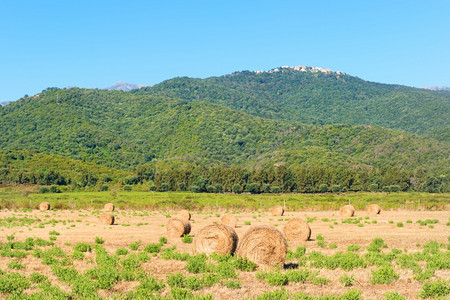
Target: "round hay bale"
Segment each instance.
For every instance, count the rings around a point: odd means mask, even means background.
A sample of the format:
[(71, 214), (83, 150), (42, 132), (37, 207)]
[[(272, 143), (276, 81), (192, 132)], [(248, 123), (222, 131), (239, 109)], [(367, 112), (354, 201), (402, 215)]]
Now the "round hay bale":
[(181, 218), (181, 219), (189, 221), (191, 218), (191, 213), (190, 215), (189, 211), (185, 210), (182, 210), (178, 212), (177, 217)]
[(109, 225), (113, 225), (115, 220), (115, 218), (113, 214), (109, 213), (101, 213), (99, 216), (99, 222), (100, 224)]
[(228, 214), (223, 215), (221, 219), (221, 223), (229, 226), (233, 228), (235, 228), (237, 224), (237, 218), (232, 214), (228, 213)]
[(47, 202), (42, 202), (41, 204), (40, 202), (39, 208), (41, 211), (50, 210), (51, 207), (49, 203)]
[(259, 265), (266, 266), (276, 265), (284, 263), (287, 255), (287, 243), (285, 238), (282, 233), (272, 226), (263, 225), (259, 226), (254, 226), (248, 229), (240, 240), (235, 254), (239, 257), (244, 257)]
[(168, 222), (166, 227), (168, 236), (177, 238), (181, 237), (186, 234), (189, 234), (191, 230), (191, 226), (189, 222), (189, 221), (179, 218), (171, 218)]
[(376, 215), (380, 213), (381, 211), (381, 209), (379, 205), (375, 204), (370, 204), (372, 205), (369, 205), (367, 209), (368, 213), (372, 215)]
[(340, 210), (340, 216), (342, 217), (346, 217), (348, 218), (353, 216), (355, 212), (355, 210), (353, 206), (351, 205), (344, 205)]
[(113, 203), (108, 203), (104, 205), (104, 210), (107, 211), (114, 211), (115, 209), (115, 207)]
[(211, 224), (201, 229), (196, 235), (194, 239), (194, 250), (195, 254), (203, 253), (210, 254), (214, 252), (222, 255), (229, 254), (233, 254), (236, 249), (238, 241), (238, 237), (234, 229), (229, 226), (222, 224)]
[(288, 240), (295, 241), (308, 241), (311, 235), (311, 231), (310, 227), (306, 221), (300, 218), (293, 218), (288, 221), (284, 227), (284, 232), (285, 236)]
[(284, 212), (284, 207), (280, 206), (276, 206), (271, 208), (271, 211), (274, 216), (283, 216)]

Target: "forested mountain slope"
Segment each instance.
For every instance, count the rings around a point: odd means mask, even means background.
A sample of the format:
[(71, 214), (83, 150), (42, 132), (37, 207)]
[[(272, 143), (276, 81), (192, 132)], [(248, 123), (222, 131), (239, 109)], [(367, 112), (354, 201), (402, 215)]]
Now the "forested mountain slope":
[[(359, 125), (309, 125), (294, 121), (283, 121), (258, 117), (221, 105), (212, 104), (207, 102), (180, 100), (169, 94), (161, 95), (144, 91), (137, 93), (72, 88), (74, 89), (50, 89), (34, 97), (24, 98), (0, 109), (0, 147), (4, 150), (33, 150), (44, 153), (63, 156), (116, 168), (129, 169), (134, 166), (155, 161), (185, 161), (203, 165), (230, 165), (237, 164), (251, 168), (272, 166), (276, 164), (338, 166), (351, 168), (390, 167), (394, 166), (403, 169), (425, 168), (437, 172), (448, 172), (449, 142), (439, 142), (433, 139), (379, 127)], [(235, 93), (237, 102), (242, 92), (229, 88), (230, 97)], [(248, 99), (252, 101), (258, 98), (252, 95)]]
[(450, 92), (425, 90), (403, 86), (370, 82), (339, 72), (322, 72), (307, 68), (301, 71), (286, 67), (264, 72), (238, 72), (228, 75), (203, 79), (194, 79), (185, 77), (168, 80), (154, 86), (133, 91), (137, 94), (147, 94), (180, 98), (192, 101), (201, 101), (219, 104), (260, 117), (311, 124), (363, 124), (407, 131), (413, 133), (424, 134), (428, 133), (441, 140), (448, 140), (450, 112)]

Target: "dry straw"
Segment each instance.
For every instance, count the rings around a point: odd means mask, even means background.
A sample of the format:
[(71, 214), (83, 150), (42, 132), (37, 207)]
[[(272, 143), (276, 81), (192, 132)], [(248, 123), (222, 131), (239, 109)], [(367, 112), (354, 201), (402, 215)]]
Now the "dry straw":
[(340, 216), (343, 217), (351, 217), (353, 216), (355, 212), (355, 208), (351, 205), (344, 205), (340, 210)]
[(104, 205), (104, 210), (107, 211), (114, 211), (115, 209), (115, 207), (113, 203), (108, 203)]
[(190, 215), (189, 211), (185, 210), (182, 210), (178, 212), (177, 217), (181, 218), (181, 219), (189, 221), (191, 218), (191, 213)]
[(101, 213), (99, 216), (99, 222), (100, 224), (109, 225), (113, 225), (115, 220), (115, 218), (113, 214), (104, 212), (106, 213)]
[(288, 221), (284, 227), (284, 233), (286, 238), (291, 241), (306, 241), (310, 238), (311, 234), (311, 230), (307, 222), (304, 220), (300, 218), (293, 218)]
[(234, 229), (229, 226), (222, 224), (211, 224), (201, 229), (196, 235), (194, 239), (194, 250), (195, 254), (203, 253), (207, 254), (211, 254), (214, 252), (222, 255), (229, 254), (233, 254), (236, 249), (238, 241), (238, 237)]
[(367, 209), (368, 213), (374, 215), (376, 215), (380, 213), (381, 211), (381, 209), (379, 205), (375, 204), (372, 204), (367, 207)]
[(235, 228), (237, 224), (237, 218), (232, 214), (228, 213), (228, 214), (223, 215), (221, 219), (221, 223), (229, 226), (233, 228)]
[(281, 206), (276, 206), (271, 208), (271, 211), (274, 216), (283, 216), (284, 212), (284, 208)]
[(167, 231), (167, 236), (177, 238), (181, 237), (186, 234), (189, 234), (191, 230), (191, 226), (189, 222), (189, 221), (179, 218), (171, 218), (168, 222), (166, 227)]
[(46, 210), (50, 210), (50, 206), (51, 207), (49, 203), (47, 202), (42, 202), (41, 204), (40, 202), (39, 209), (43, 211)]
[(240, 240), (235, 254), (239, 257), (245, 257), (259, 265), (263, 266), (267, 266), (283, 264), (285, 261), (287, 253), (287, 243), (285, 238), (282, 233), (272, 226), (263, 225), (259, 226), (254, 226), (248, 229)]

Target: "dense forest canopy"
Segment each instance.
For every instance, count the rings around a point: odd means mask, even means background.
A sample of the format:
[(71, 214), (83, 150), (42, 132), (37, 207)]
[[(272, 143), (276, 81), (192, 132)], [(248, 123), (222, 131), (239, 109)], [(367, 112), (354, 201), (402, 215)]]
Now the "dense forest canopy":
[[(123, 181), (127, 178), (129, 183), (148, 182), (157, 189), (179, 189), (179, 183), (187, 190), (200, 177), (207, 181), (204, 186), (222, 185), (222, 190), (230, 192), (234, 184), (240, 185), (240, 191), (245, 191), (246, 185), (257, 183), (260, 190), (270, 191), (270, 187), (284, 191), (319, 191), (319, 185), (338, 186), (351, 190), (397, 185), (404, 189), (426, 190), (427, 182), (443, 190), (449, 177), (449, 92), (437, 92), (369, 82), (342, 73), (302, 72), (289, 69), (280, 69), (272, 72), (240, 72), (225, 76), (204, 79), (176, 78), (154, 86), (128, 92), (73, 88), (69, 89), (50, 88), (33, 97), (26, 97), (0, 108), (0, 146), (3, 151), (0, 169), (0, 182), (25, 182), (41, 184), (73, 184), (87, 186)], [(287, 169), (296, 178), (305, 170), (306, 174), (326, 173), (309, 188), (297, 182), (288, 186), (267, 179), (258, 181), (242, 173), (276, 169), (281, 166)], [(169, 180), (158, 178), (168, 170), (183, 170), (188, 167), (196, 170), (200, 168), (230, 170), (237, 166), (242, 169), (240, 183), (227, 184), (226, 176), (215, 182), (207, 171), (195, 171)], [(345, 169), (353, 179), (347, 181), (329, 174), (330, 170), (340, 175)], [(143, 177), (137, 174), (142, 165), (154, 175)], [(373, 176), (372, 180), (354, 184), (361, 176)], [(391, 173), (399, 178), (389, 182), (382, 178)], [(50, 169), (59, 174), (45, 174)]]

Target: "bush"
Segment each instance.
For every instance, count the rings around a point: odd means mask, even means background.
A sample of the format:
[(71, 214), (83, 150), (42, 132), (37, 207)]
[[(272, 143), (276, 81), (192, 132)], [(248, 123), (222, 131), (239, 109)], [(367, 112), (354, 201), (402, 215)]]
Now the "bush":
[(389, 292), (384, 294), (385, 300), (404, 300), (405, 298), (405, 297), (400, 295), (398, 292), (394, 291), (393, 292)]
[(401, 189), (399, 185), (392, 185), (390, 186), (389, 187), (389, 191), (392, 192), (399, 192)]
[(104, 242), (103, 238), (101, 237), (95, 237), (95, 244), (103, 244)]
[(210, 185), (209, 184), (206, 188), (206, 191), (209, 193), (215, 193), (215, 189), (214, 186)]
[(109, 187), (108, 185), (101, 185), (100, 187), (100, 191), (108, 191)]
[(404, 227), (404, 224), (401, 222), (399, 222), (395, 225), (398, 227)]
[(228, 288), (232, 289), (236, 289), (241, 288), (242, 284), (243, 283), (239, 280), (228, 280), (224, 282), (223, 281), (222, 285)]
[(374, 183), (369, 185), (369, 189), (371, 192), (375, 192), (378, 191), (378, 184)]
[(149, 186), (149, 190), (152, 191), (156, 191), (156, 186), (153, 184)]
[(84, 242), (80, 242), (76, 244), (74, 248), (74, 251), (85, 252), (89, 252), (91, 251), (91, 247), (88, 243)]
[(223, 189), (223, 186), (220, 184), (215, 184), (214, 187), (215, 193), (222, 193)]
[(285, 274), (278, 272), (272, 272), (266, 274), (265, 278), (268, 284), (274, 286), (282, 286), (287, 284), (288, 282), (288, 278)]
[(328, 185), (326, 184), (321, 184), (319, 187), (319, 191), (322, 193), (324, 193), (328, 192)]
[(276, 194), (281, 192), (281, 188), (278, 186), (273, 186), (272, 185), (271, 190), (272, 193), (276, 193)]
[(182, 241), (184, 243), (192, 243), (193, 241), (193, 237), (190, 236), (185, 234), (184, 236), (183, 234)]
[(342, 189), (343, 188), (339, 185), (334, 185), (331, 187), (331, 191), (334, 193), (339, 193)]
[(395, 272), (391, 266), (384, 266), (376, 270), (372, 271), (370, 280), (372, 284), (390, 284), (395, 280), (399, 278), (399, 275)]
[(52, 185), (49, 190), (50, 193), (59, 193), (61, 192), (57, 186), (56, 185)]
[(44, 275), (37, 272), (34, 272), (30, 274), (29, 279), (32, 283), (41, 283), (49, 279), (48, 278), (48, 277)]
[(116, 250), (116, 255), (120, 256), (122, 255), (126, 255), (128, 254), (128, 250), (124, 248), (119, 248), (117, 249)]
[(355, 280), (354, 275), (349, 276), (346, 274), (343, 275), (339, 277), (339, 282), (345, 287), (352, 286), (354, 284)]
[(241, 189), (241, 186), (238, 184), (234, 184), (232, 187), (232, 192), (235, 193), (240, 193)]
[(196, 185), (191, 185), (190, 188), (191, 192), (197, 193), (201, 193), (202, 191), (200, 187)]
[(268, 184), (263, 184), (262, 189), (263, 193), (269, 193), (271, 192), (270, 187), (270, 185)]
[(260, 185), (257, 183), (249, 183), (251, 184), (247, 184), (245, 190), (247, 191), (245, 192), (250, 192), (252, 194), (256, 194), (260, 193)]
[(166, 183), (162, 183), (160, 187), (160, 191), (163, 192), (167, 192), (169, 189), (169, 185)]
[(19, 294), (30, 286), (30, 284), (27, 278), (23, 275), (13, 272), (15, 273), (7, 273), (1, 276), (0, 277), (0, 292), (5, 294), (8, 293), (12, 293)]
[(39, 192), (39, 193), (44, 194), (45, 193), (49, 193), (49, 188), (47, 187), (40, 187)]
[(124, 191), (132, 191), (132, 186), (130, 185), (125, 185), (123, 188)]
[(186, 187), (184, 182), (180, 182), (179, 184), (178, 182), (178, 190), (181, 191), (185, 191), (185, 189)]
[(439, 281), (430, 282), (426, 282), (424, 283), (422, 291), (419, 292), (419, 296), (422, 298), (426, 298), (443, 297), (447, 296), (450, 292), (450, 281), (438, 280)]

